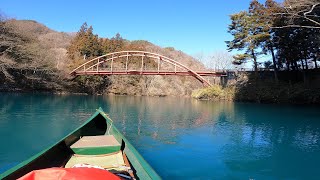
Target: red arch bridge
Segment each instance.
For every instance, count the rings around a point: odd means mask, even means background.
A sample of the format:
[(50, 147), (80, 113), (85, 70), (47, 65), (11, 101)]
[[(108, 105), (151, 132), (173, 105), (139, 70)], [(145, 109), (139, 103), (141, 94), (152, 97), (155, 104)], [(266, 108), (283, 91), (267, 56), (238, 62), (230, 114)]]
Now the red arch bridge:
[(211, 86), (210, 82), (203, 77), (205, 76), (209, 76), (222, 77), (228, 75), (224, 72), (202, 71), (195, 71), (183, 64), (170, 58), (154, 53), (143, 51), (121, 51), (107, 54), (93, 59), (86, 62), (74, 69), (70, 74), (74, 76), (85, 75), (166, 75), (189, 76), (193, 76), (203, 84), (206, 86)]

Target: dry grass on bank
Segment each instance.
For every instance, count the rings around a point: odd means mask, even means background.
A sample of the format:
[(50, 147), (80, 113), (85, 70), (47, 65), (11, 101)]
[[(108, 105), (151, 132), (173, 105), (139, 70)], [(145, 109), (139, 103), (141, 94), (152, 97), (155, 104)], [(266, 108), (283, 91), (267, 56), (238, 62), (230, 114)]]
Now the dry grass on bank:
[(224, 100), (231, 101), (234, 99), (235, 93), (235, 88), (232, 86), (231, 86), (224, 88), (218, 85), (215, 85), (202, 89), (195, 90), (192, 94), (192, 97), (197, 99), (208, 100)]

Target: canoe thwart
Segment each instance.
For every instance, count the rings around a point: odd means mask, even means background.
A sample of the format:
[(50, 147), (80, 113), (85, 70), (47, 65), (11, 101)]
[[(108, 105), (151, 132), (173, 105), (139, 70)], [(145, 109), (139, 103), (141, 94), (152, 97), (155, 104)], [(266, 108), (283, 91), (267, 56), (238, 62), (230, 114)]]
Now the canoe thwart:
[(121, 144), (115, 139), (113, 135), (101, 135), (99, 136), (84, 136), (77, 141), (72, 145), (70, 147), (73, 151), (75, 154), (84, 155), (95, 155), (113, 153), (121, 150)]

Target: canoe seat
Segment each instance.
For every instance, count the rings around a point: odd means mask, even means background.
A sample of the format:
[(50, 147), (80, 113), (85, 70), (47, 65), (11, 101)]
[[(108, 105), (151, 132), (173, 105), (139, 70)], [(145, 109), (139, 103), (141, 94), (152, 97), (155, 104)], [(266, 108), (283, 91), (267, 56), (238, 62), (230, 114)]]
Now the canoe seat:
[(98, 155), (112, 153), (120, 151), (121, 147), (120, 143), (115, 139), (113, 135), (102, 135), (100, 136), (85, 136), (81, 138), (72, 145), (70, 147), (73, 151), (75, 154), (82, 155)]
[(65, 168), (70, 168), (77, 164), (85, 164), (99, 166), (105, 169), (116, 169), (121, 170), (121, 168), (124, 168), (125, 164), (124, 159), (123, 161), (123, 156), (121, 151), (118, 151), (120, 152), (104, 155), (79, 155), (75, 154), (71, 157), (67, 163), (66, 162)]

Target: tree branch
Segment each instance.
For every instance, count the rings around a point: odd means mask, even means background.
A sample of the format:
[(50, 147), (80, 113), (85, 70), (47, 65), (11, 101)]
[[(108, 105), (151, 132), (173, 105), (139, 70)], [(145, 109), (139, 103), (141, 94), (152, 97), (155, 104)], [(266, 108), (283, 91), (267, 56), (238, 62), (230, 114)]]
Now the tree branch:
[(320, 25), (320, 22), (318, 22), (312, 19), (305, 16), (304, 18), (318, 25)]
[[(274, 15), (278, 15), (289, 16), (286, 18), (290, 18), (292, 20), (296, 18), (304, 18), (309, 21), (315, 24), (315, 26), (293, 25), (295, 24), (289, 25), (278, 27), (269, 27), (274, 29), (287, 28), (320, 28), (320, 22), (310, 18), (313, 17), (318, 17), (318, 15), (310, 15), (310, 13), (312, 13), (316, 7), (320, 5), (320, 3), (312, 4), (314, 5), (310, 4), (303, 5), (303, 3), (300, 4), (293, 7), (292, 8), (292, 4), (287, 4), (290, 6), (286, 7), (282, 7), (285, 9), (285, 12), (275, 13), (271, 14)], [(294, 9), (294, 8), (301, 7), (310, 7), (311, 5), (311, 8), (310, 9), (304, 8), (304, 9), (299, 11), (295, 10)], [(302, 14), (303, 12), (303, 16)]]
[(311, 9), (307, 12), (304, 13), (304, 17), (305, 16), (313, 11), (316, 6), (320, 5), (320, 3), (316, 3), (318, 4), (314, 4)]
[(287, 26), (274, 27), (270, 26), (270, 28), (274, 29), (289, 28), (313, 28), (320, 29), (320, 27), (316, 26), (308, 26), (294, 25), (285, 25)]

